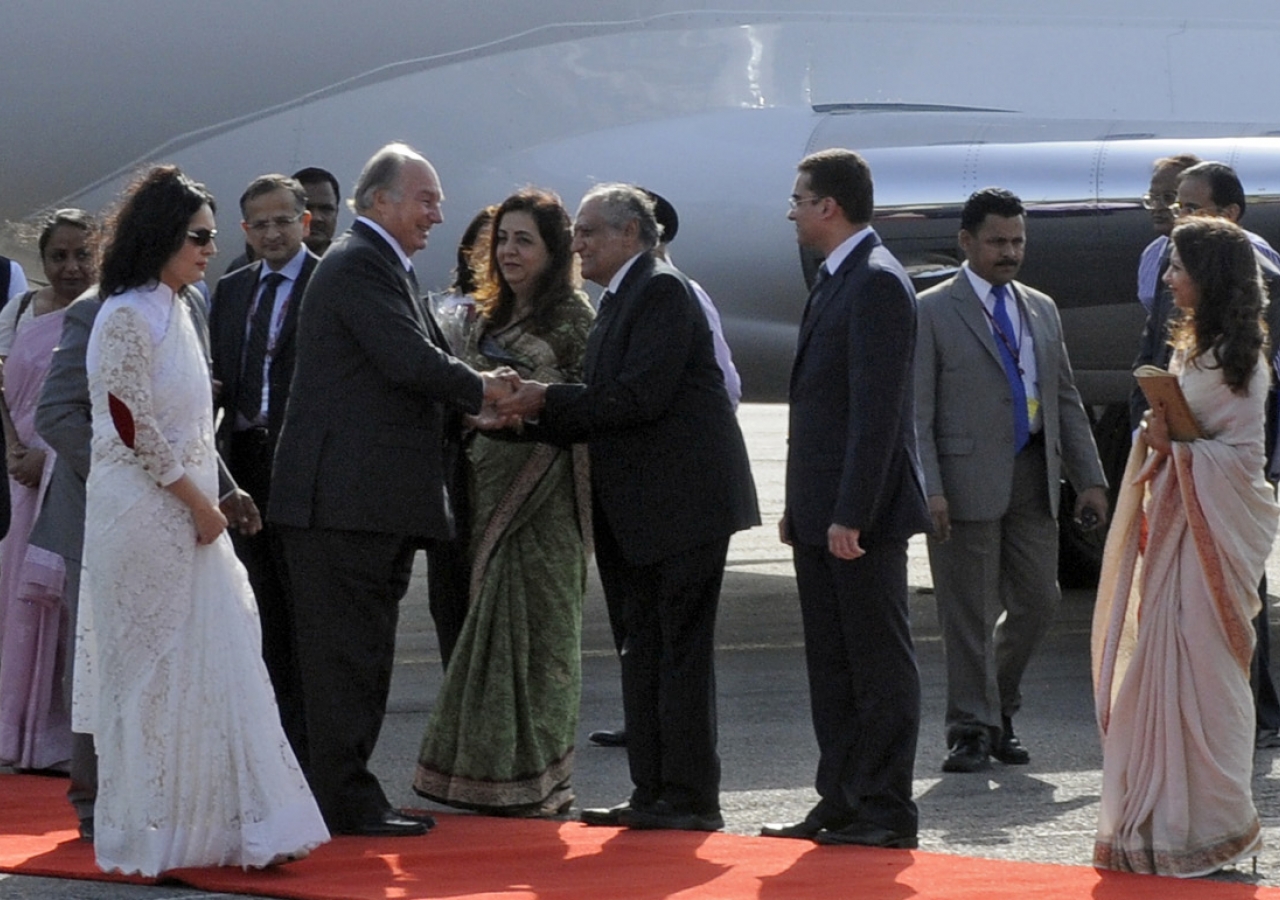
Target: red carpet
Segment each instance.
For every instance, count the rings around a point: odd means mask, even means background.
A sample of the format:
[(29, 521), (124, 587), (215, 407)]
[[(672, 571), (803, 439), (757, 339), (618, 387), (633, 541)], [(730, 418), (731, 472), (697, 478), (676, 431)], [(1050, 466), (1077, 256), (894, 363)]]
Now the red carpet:
[[(674, 832), (631, 832), (566, 823), (493, 819), (471, 816), (442, 816), (438, 828), (427, 837), (408, 839), (340, 838), (320, 848), (309, 859), (268, 872), (246, 873), (236, 869), (190, 869), (172, 873), (173, 880), (204, 890), (323, 900), (415, 900), (419, 898), (563, 898), (567, 900), (623, 900), (674, 897), (708, 900), (811, 900), (828, 897), (855, 897), (861, 900), (991, 900), (995, 898), (1086, 898), (1108, 900), (1280, 900), (1280, 888), (1099, 873), (1090, 868), (985, 860), (913, 851), (818, 847), (808, 842)], [(74, 818), (64, 798), (65, 780), (7, 775), (0, 778), (0, 871), (18, 874), (108, 880), (95, 867), (91, 847), (76, 840)]]

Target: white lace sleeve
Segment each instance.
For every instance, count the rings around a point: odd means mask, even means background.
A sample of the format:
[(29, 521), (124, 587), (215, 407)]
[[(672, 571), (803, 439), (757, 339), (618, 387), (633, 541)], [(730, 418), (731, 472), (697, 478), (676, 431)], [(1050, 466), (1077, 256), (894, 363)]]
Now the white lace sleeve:
[(185, 473), (177, 455), (158, 427), (152, 401), (152, 373), (153, 345), (149, 325), (138, 311), (126, 305), (110, 311), (101, 331), (99, 367), (109, 406), (110, 416), (121, 441), (132, 450), (144, 470), (163, 487), (178, 480)]

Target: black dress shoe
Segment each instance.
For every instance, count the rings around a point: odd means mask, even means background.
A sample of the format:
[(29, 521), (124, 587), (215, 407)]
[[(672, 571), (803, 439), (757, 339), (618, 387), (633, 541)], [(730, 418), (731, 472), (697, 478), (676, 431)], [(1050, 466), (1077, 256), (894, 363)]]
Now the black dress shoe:
[(942, 771), (950, 773), (969, 773), (986, 770), (990, 767), (988, 744), (980, 735), (960, 737), (951, 748), (942, 766)]
[(1014, 734), (1010, 718), (1003, 718), (1001, 735), (991, 753), (997, 760), (1007, 765), (1025, 765), (1030, 763), (1029, 753)]
[(822, 830), (814, 837), (817, 843), (825, 845), (853, 845), (897, 849), (915, 849), (919, 846), (916, 834), (899, 832), (877, 825), (861, 823), (856, 823), (837, 830)]
[(625, 747), (627, 744), (627, 735), (624, 729), (616, 730), (599, 730), (591, 732), (588, 737), (591, 742), (603, 747)]
[(436, 821), (433, 815), (423, 810), (414, 810), (402, 808), (394, 811), (404, 818), (413, 821), (418, 822), (426, 826), (429, 831), (436, 826)]
[(405, 817), (395, 810), (389, 809), (376, 818), (347, 829), (338, 829), (337, 834), (377, 837), (408, 837), (425, 835), (430, 827), (423, 822)]
[(585, 808), (580, 811), (579, 820), (584, 824), (591, 826), (620, 827), (627, 824), (627, 819), (632, 812), (631, 803), (623, 803), (609, 808)]
[(813, 821), (807, 819), (802, 821), (788, 824), (778, 823), (765, 824), (761, 827), (760, 835), (766, 837), (797, 839), (814, 839), (819, 832), (823, 830), (823, 826)]
[(630, 810), (624, 818), (624, 824), (631, 829), (640, 830), (661, 830), (718, 831), (724, 829), (724, 821), (720, 812), (702, 813), (675, 809), (665, 801), (660, 800), (651, 807)]

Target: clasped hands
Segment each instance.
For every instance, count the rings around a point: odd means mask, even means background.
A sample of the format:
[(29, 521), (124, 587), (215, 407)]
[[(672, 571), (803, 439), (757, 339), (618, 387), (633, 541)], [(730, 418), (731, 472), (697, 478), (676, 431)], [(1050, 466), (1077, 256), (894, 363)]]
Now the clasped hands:
[(525, 381), (510, 367), (502, 367), (491, 371), (480, 373), (485, 387), (480, 415), (467, 417), (468, 424), (477, 429), (491, 431), (506, 428), (521, 429), (525, 420), (536, 417), (543, 408), (547, 385), (533, 381)]

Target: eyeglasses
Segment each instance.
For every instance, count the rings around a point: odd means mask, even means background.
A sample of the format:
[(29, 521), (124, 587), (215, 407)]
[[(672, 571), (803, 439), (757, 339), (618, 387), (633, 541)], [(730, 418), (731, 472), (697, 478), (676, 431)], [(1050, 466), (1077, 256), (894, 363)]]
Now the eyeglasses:
[(247, 230), (260, 234), (266, 233), (272, 227), (282, 231), (301, 220), (302, 214), (300, 213), (292, 216), (279, 216), (268, 219), (259, 220), (246, 224)]
[(1168, 191), (1154, 195), (1150, 193), (1145, 194), (1142, 198), (1142, 204), (1145, 209), (1150, 210), (1161, 208), (1172, 208), (1176, 205), (1177, 199), (1177, 195), (1176, 191)]
[(187, 232), (186, 236), (190, 240), (197, 246), (202, 247), (206, 246), (214, 240), (217, 234), (217, 229), (200, 228), (202, 229), (191, 230)]
[(820, 202), (827, 198), (820, 196), (805, 197), (803, 198), (793, 195), (788, 198), (788, 203), (791, 210), (794, 211), (801, 206), (808, 203), (813, 203)]
[(1216, 211), (1218, 207), (1211, 205), (1207, 206), (1203, 206), (1193, 203), (1175, 202), (1169, 206), (1172, 213), (1175, 218), (1181, 218), (1201, 213), (1211, 213)]

